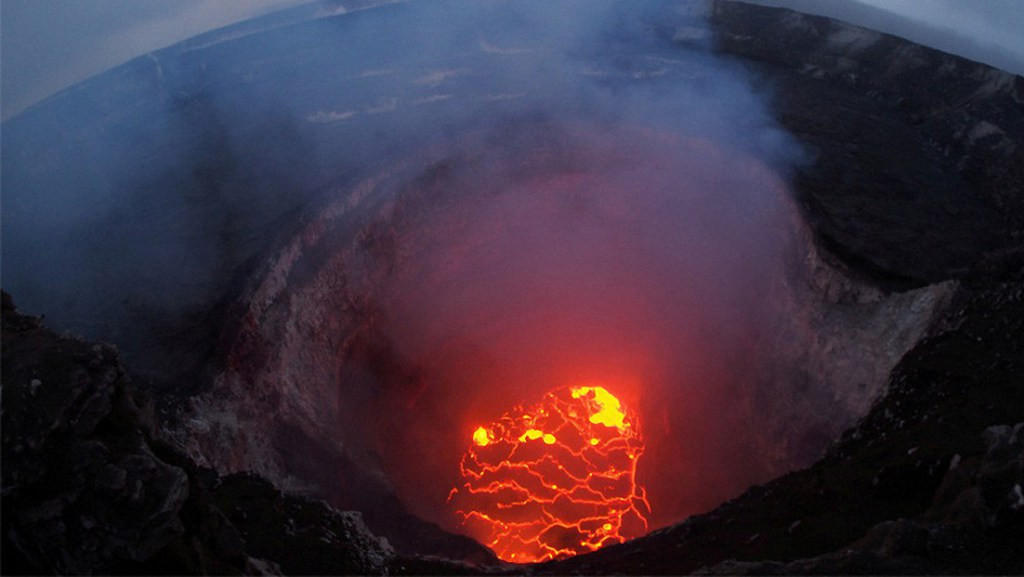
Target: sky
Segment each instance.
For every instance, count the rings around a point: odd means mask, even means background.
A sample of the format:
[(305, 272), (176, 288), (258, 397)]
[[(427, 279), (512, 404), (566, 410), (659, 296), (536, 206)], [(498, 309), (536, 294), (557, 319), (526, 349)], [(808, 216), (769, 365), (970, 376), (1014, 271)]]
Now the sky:
[[(50, 94), (131, 59), (196, 35), (278, 9), (310, 1), (299, 0), (1, 0), (0, 5), (0, 104), (4, 121)], [(1020, 75), (1024, 73), (1024, 0), (752, 0), (759, 3), (785, 6), (846, 20), (1004, 68)]]
[(2, 82), (0, 106), (4, 120), (57, 91), (146, 53), (165, 47), (202, 33), (279, 9), (305, 3), (310, 0), (0, 0), (0, 71)]

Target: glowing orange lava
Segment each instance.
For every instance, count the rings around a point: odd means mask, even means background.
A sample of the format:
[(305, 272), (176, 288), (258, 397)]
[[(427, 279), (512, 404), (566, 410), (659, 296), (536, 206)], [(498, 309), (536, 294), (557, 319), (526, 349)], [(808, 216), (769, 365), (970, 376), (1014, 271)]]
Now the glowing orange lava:
[(636, 481), (637, 463), (644, 449), (637, 419), (622, 406), (619, 400), (602, 386), (561, 388), (546, 394), (540, 403), (531, 407), (518, 407), (488, 426), (479, 426), (471, 435), (472, 441), (460, 464), (462, 484), (451, 491), (449, 501), (469, 533), (493, 550), (504, 561), (528, 563), (576, 555), (641, 535), (647, 531), (647, 515), (651, 512), (644, 490)]

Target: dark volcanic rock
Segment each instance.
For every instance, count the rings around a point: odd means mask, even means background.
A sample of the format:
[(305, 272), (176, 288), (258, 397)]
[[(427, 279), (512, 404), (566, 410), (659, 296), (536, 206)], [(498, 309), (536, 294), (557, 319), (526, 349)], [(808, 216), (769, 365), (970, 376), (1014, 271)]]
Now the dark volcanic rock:
[(4, 537), (33, 569), (63, 573), (86, 573), (116, 570), (121, 563), (145, 562), (186, 531), (178, 514), (190, 494), (187, 473), (156, 458), (147, 440), (140, 414), (126, 390), (126, 378), (112, 347), (57, 336), (42, 328), (37, 320), (18, 315), (5, 293), (3, 315), (3, 479)]
[(721, 52), (742, 57), (772, 90), (778, 119), (808, 147), (812, 161), (797, 173), (796, 188), (809, 220), (823, 244), (887, 288), (906, 288), (963, 275), (976, 261), (993, 252), (1020, 245), (1024, 236), (1024, 116), (1020, 112), (1024, 96), (1024, 78), (889, 36), (824, 18), (730, 1), (716, 1), (712, 18)]
[(340, 512), (319, 501), (286, 495), (266, 480), (251, 474), (233, 474), (220, 479), (214, 489), (214, 498), (219, 508), (226, 513), (244, 537), (248, 551), (255, 556), (274, 560), (284, 574), (292, 575), (369, 573), (385, 574), (394, 551), (386, 541), (376, 538), (364, 525), (360, 514), (356, 512)]
[(899, 519), (878, 524), (863, 538), (841, 551), (787, 563), (767, 561), (757, 562), (728, 561), (702, 570), (698, 574), (794, 574), (809, 575), (832, 574), (928, 574), (988, 572), (995, 573), (1018, 573), (1023, 565), (1019, 545), (1024, 536), (1024, 496), (1021, 491), (1024, 474), (1024, 422), (1013, 426), (994, 426), (985, 430), (986, 453), (974, 462), (962, 464), (958, 455), (954, 457), (931, 506), (919, 519)]
[(322, 503), (284, 495), (257, 477), (229, 477), (219, 482), (216, 472), (198, 467), (187, 456), (154, 436), (148, 410), (139, 408), (129, 390), (129, 379), (112, 347), (49, 332), (38, 319), (18, 314), (6, 292), (3, 296), (2, 569), (3, 574), (61, 573), (262, 574), (283, 570), (306, 574), (386, 574), (391, 557), (390, 547), (363, 527), (357, 513), (341, 513)]

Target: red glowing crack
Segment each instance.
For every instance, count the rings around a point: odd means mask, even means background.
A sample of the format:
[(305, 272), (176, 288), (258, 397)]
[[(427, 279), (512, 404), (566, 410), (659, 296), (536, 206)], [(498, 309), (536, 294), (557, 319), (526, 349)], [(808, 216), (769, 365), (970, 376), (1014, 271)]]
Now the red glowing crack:
[(460, 462), (461, 484), (450, 492), (449, 501), (468, 533), (490, 547), (504, 561), (527, 563), (564, 558), (645, 534), (650, 507), (644, 490), (636, 480), (637, 464), (644, 448), (636, 415), (626, 411), (618, 399), (602, 386), (562, 388), (548, 393), (537, 406), (518, 407), (490, 425), (478, 427), (472, 434), (472, 442)]

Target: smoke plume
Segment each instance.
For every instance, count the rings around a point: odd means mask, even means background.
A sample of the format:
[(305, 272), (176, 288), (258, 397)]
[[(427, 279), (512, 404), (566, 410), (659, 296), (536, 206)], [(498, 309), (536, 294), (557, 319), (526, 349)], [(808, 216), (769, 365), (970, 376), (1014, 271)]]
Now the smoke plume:
[[(395, 3), (351, 2), (315, 4), (248, 25), (242, 32), (220, 31), (138, 59), (21, 114), (4, 125), (4, 259), (5, 285), (28, 311), (45, 313), (55, 325), (121, 343), (132, 362), (155, 371), (176, 364), (159, 353), (168, 341), (209, 338), (209, 311), (230, 300), (267, 255), (359, 183), (408, 159), (431, 157), (419, 177), (365, 203), (393, 203), (367, 221), (347, 222), (348, 232), (378, 228), (391, 244), (362, 243), (350, 266), (388, 269), (374, 292), (374, 337), (387, 354), (345, 360), (333, 345), (347, 335), (312, 335), (285, 365), (302, 371), (308, 390), (337, 390), (338, 429), (322, 435), (352, 451), (370, 453), (412, 510), (451, 527), (445, 499), (470, 432), (515, 406), (559, 386), (601, 384), (637, 410), (648, 446), (638, 475), (649, 489), (655, 527), (679, 520), (805, 460), (828, 440), (814, 435), (837, 410), (849, 420), (841, 394), (822, 393), (822, 416), (779, 437), (772, 399), (802, 396), (788, 376), (771, 372), (770, 336), (777, 333), (785, 307), (774, 300), (802, 254), (786, 182), (802, 151), (771, 117), (768, 97), (738, 64), (715, 54), (704, 2), (486, 0)], [(175, 330), (200, 325), (184, 339)], [(410, 190), (421, 199), (408, 211)], [(339, 377), (322, 368), (340, 363)]]

